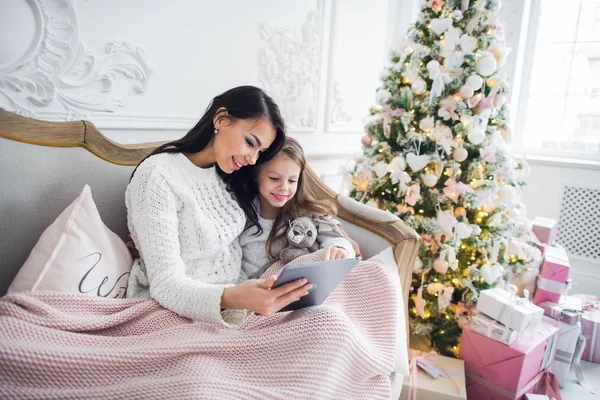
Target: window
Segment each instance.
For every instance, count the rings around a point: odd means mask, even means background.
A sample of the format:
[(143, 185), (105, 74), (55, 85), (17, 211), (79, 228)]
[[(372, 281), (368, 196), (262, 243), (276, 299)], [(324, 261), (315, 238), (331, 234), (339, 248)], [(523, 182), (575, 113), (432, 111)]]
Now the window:
[(517, 126), (521, 141), (520, 146), (523, 153), (582, 159), (600, 160), (600, 0), (533, 0), (524, 63), (524, 75)]

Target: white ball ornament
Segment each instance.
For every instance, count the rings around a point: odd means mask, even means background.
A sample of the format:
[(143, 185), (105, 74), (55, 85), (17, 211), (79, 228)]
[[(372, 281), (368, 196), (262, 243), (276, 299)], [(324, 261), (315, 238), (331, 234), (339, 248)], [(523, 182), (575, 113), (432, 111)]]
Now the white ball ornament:
[(482, 87), (483, 83), (483, 79), (480, 75), (473, 74), (468, 77), (466, 81), (466, 84), (470, 86), (475, 90), (479, 90)]
[(432, 172), (430, 172), (422, 176), (422, 180), (425, 186), (430, 187), (431, 187), (435, 186), (438, 180), (437, 176)]
[(426, 117), (421, 120), (419, 125), (422, 130), (426, 132), (428, 132), (432, 130), (434, 126), (434, 120), (430, 117)]
[(461, 162), (467, 159), (468, 155), (468, 154), (467, 150), (463, 147), (458, 147), (454, 150), (453, 155), (454, 159), (459, 162)]
[(516, 195), (515, 189), (511, 186), (506, 185), (504, 186), (498, 190), (498, 199), (502, 202), (508, 204), (512, 204), (515, 200), (517, 196)]
[(486, 77), (492, 75), (496, 71), (497, 67), (497, 63), (496, 59), (492, 53), (485, 51), (479, 52), (479, 58), (476, 64), (476, 68), (477, 73), (481, 75)]
[(481, 129), (471, 129), (469, 133), (468, 134), (468, 139), (472, 144), (477, 145), (481, 144), (485, 139), (485, 132)]
[(411, 88), (414, 94), (420, 95), (424, 93), (427, 89), (427, 84), (422, 78), (418, 78), (411, 84)]
[(459, 90), (459, 93), (462, 98), (467, 99), (473, 96), (474, 94), (474, 88), (469, 85), (462, 85)]
[(376, 96), (375, 96), (377, 104), (382, 104), (386, 103), (389, 98), (389, 95), (386, 89), (380, 89), (376, 92)]

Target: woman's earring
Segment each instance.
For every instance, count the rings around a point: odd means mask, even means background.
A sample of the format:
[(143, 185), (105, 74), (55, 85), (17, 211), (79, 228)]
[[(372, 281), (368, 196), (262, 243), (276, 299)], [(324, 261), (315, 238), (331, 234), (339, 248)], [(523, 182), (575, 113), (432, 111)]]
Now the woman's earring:
[(216, 127), (214, 130), (214, 134), (218, 134), (219, 131)]

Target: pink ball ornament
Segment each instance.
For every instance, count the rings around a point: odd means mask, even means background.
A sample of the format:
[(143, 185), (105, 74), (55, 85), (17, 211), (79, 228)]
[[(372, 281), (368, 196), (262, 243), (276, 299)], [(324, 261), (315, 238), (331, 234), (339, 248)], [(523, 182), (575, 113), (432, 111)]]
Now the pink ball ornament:
[(459, 92), (460, 96), (465, 99), (472, 97), (474, 94), (474, 88), (469, 85), (464, 85), (460, 87)]
[(449, 265), (448, 267), (448, 263), (440, 258), (439, 258), (434, 261), (433, 267), (435, 271), (441, 274), (445, 274), (447, 272)]
[(421, 120), (419, 125), (422, 130), (426, 132), (428, 132), (432, 130), (434, 126), (434, 122), (433, 118), (429, 117), (426, 117)]
[(361, 138), (361, 142), (364, 147), (369, 147), (372, 143), (372, 137), (366, 135)]
[(464, 148), (462, 147), (458, 147), (454, 150), (453, 155), (454, 159), (459, 162), (461, 162), (467, 159), (468, 155), (468, 151)]

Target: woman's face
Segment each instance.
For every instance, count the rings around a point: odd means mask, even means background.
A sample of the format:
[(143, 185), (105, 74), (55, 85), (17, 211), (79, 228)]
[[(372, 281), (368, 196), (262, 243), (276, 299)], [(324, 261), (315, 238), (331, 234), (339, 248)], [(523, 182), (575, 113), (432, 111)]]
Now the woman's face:
[(215, 128), (219, 130), (214, 137), (214, 154), (219, 168), (224, 172), (229, 174), (249, 164), (255, 164), (261, 152), (267, 149), (272, 143), (276, 136), (276, 131), (273, 125), (268, 119), (262, 118), (257, 120), (251, 119), (243, 119), (231, 121), (226, 118), (221, 118), (215, 122)]

